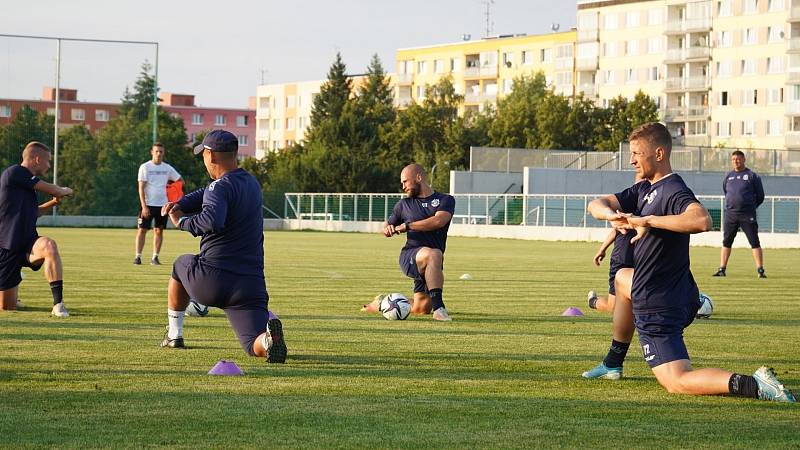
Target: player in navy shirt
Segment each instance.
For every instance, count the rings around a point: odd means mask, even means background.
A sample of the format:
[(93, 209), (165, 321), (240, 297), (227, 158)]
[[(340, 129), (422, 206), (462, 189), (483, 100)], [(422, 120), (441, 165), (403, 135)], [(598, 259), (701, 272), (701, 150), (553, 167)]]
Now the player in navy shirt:
[[(671, 393), (696, 394), (730, 394), (770, 400), (795, 402), (795, 397), (777, 379), (771, 369), (762, 366), (751, 376), (732, 373), (721, 369), (708, 368), (693, 370), (683, 338), (683, 331), (693, 320), (699, 307), (698, 290), (689, 267), (689, 235), (710, 230), (711, 224), (710, 215), (679, 176), (673, 173), (669, 160), (672, 138), (665, 126), (659, 123), (648, 123), (637, 128), (630, 136), (631, 162), (639, 175), (649, 182), (637, 184), (619, 193), (594, 200), (589, 204), (589, 210), (595, 218), (610, 221), (615, 228), (637, 233), (631, 241), (634, 246), (634, 269), (621, 269), (617, 275), (617, 298), (631, 298), (635, 325), (645, 359), (659, 382)], [(630, 279), (630, 288), (621, 284), (623, 279)], [(613, 341), (611, 346), (625, 343)]]
[(763, 255), (758, 235), (758, 227), (756, 209), (764, 202), (764, 191), (760, 176), (745, 166), (745, 157), (743, 152), (737, 150), (732, 153), (731, 159), (734, 170), (727, 174), (723, 182), (723, 191), (725, 195), (725, 208), (723, 224), (723, 241), (720, 258), (720, 266), (714, 276), (726, 276), (726, 268), (731, 252), (731, 247), (740, 227), (744, 232), (751, 247), (759, 278), (766, 278), (763, 266)]
[[(406, 233), (407, 239), (399, 258), (400, 267), (404, 274), (414, 280), (414, 294), (411, 311), (416, 314), (427, 314), (433, 312), (433, 319), (441, 321), (452, 321), (445, 307), (442, 295), (444, 278), (443, 271), (443, 259), (446, 248), (447, 234), (455, 207), (455, 199), (447, 194), (434, 192), (427, 181), (427, 174), (419, 164), (410, 164), (401, 171), (401, 185), (407, 196), (396, 204), (382, 231), (387, 238), (400, 233)], [(371, 311), (377, 310), (378, 298), (369, 305), (365, 305), (365, 310)]]
[(214, 130), (207, 134), (202, 143), (195, 148), (195, 154), (202, 153), (205, 166), (213, 181), (206, 188), (190, 193), (177, 202), (166, 204), (162, 210), (179, 229), (201, 237), (200, 255), (182, 255), (175, 261), (168, 289), (168, 314), (169, 324), (161, 347), (184, 348), (183, 320), (190, 297), (201, 304), (223, 309), (243, 348), (251, 356), (267, 357), (269, 362), (284, 363), (287, 353), (280, 320), (275, 318), (270, 319), (264, 273), (262, 198), (261, 187), (255, 177), (239, 167), (237, 161), (238, 139), (228, 131)]
[[(72, 189), (51, 184), (40, 179), (50, 168), (50, 149), (45, 145), (36, 141), (28, 143), (22, 153), (22, 163), (8, 167), (0, 177), (0, 310), (16, 310), (18, 303), (18, 286), (21, 281), (20, 268), (27, 267), (37, 270), (44, 266), (44, 274), (50, 284), (53, 300), (52, 316), (68, 317), (69, 313), (63, 303), (63, 270), (60, 255), (55, 241), (47, 237), (39, 236), (36, 229), (37, 219), (51, 207), (57, 205), (63, 197), (72, 195)], [(53, 199), (39, 205), (37, 198), (37, 191), (53, 196)]]

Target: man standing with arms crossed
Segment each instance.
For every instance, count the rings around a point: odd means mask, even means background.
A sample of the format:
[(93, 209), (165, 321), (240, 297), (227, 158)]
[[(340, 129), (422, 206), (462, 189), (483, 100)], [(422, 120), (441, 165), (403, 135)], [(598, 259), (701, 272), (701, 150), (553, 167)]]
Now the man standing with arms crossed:
[(151, 160), (141, 165), (138, 172), (138, 190), (141, 208), (137, 221), (136, 252), (133, 264), (141, 265), (141, 256), (145, 241), (147, 230), (151, 228), (151, 224), (154, 220), (153, 254), (151, 261), (151, 265), (160, 265), (159, 255), (163, 240), (163, 231), (166, 226), (167, 218), (161, 214), (161, 207), (167, 203), (167, 196), (166, 189), (168, 182), (173, 182), (181, 179), (180, 174), (170, 165), (163, 161), (165, 149), (161, 143), (155, 143), (151, 149)]
[(718, 270), (713, 276), (720, 277), (726, 276), (726, 268), (731, 252), (731, 247), (740, 227), (744, 232), (752, 249), (752, 253), (758, 273), (758, 278), (766, 278), (763, 266), (763, 255), (758, 235), (758, 227), (756, 210), (763, 202), (765, 197), (762, 182), (760, 176), (745, 166), (745, 157), (743, 152), (737, 150), (732, 153), (731, 160), (734, 170), (728, 173), (723, 182), (723, 191), (725, 195), (725, 208), (723, 226), (723, 242), (720, 257), (720, 266)]
[[(21, 281), (20, 270), (23, 266), (38, 270), (44, 265), (45, 276), (49, 282), (53, 298), (52, 316), (67, 318), (69, 313), (63, 303), (63, 267), (56, 243), (50, 238), (38, 235), (36, 228), (36, 220), (51, 207), (57, 205), (63, 197), (72, 195), (72, 189), (51, 184), (40, 179), (50, 168), (50, 150), (46, 145), (34, 141), (26, 145), (22, 155), (22, 163), (7, 168), (0, 177), (0, 310), (13, 310), (17, 308), (18, 288)], [(38, 206), (36, 190), (55, 197)]]
[[(711, 217), (679, 175), (672, 172), (669, 159), (673, 140), (666, 127), (659, 123), (647, 123), (634, 130), (630, 135), (631, 163), (637, 172), (648, 183), (639, 183), (619, 193), (593, 200), (587, 209), (597, 219), (610, 221), (615, 228), (637, 234), (630, 240), (634, 247), (634, 269), (622, 269), (617, 274), (617, 310), (626, 297), (631, 299), (635, 324), (645, 359), (659, 382), (668, 392), (697, 395), (727, 394), (783, 402), (796, 402), (793, 394), (778, 381), (772, 369), (761, 367), (751, 376), (733, 373), (715, 367), (693, 370), (683, 338), (683, 330), (691, 324), (699, 307), (697, 286), (689, 269), (689, 235), (707, 231), (711, 228)], [(629, 277), (631, 281), (630, 289), (619, 282)]]

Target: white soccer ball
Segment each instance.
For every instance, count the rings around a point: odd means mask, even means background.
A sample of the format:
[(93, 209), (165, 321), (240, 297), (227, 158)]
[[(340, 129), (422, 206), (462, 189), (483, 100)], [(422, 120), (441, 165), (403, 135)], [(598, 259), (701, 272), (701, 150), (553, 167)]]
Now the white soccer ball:
[(386, 320), (404, 320), (409, 316), (411, 309), (411, 303), (405, 296), (399, 293), (392, 293), (383, 298), (380, 303), (379, 310)]
[(700, 307), (697, 312), (696, 318), (709, 319), (713, 312), (713, 303), (711, 298), (705, 294), (701, 292), (699, 295)]
[(209, 310), (208, 306), (198, 303), (194, 299), (190, 299), (189, 304), (186, 309), (186, 314), (190, 316), (197, 317), (203, 317), (209, 315)]

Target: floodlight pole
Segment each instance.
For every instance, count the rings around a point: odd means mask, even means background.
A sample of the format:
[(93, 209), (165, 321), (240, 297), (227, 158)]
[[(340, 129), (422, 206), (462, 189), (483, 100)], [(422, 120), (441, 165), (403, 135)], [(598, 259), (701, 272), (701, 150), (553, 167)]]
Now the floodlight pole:
[[(53, 149), (54, 153), (53, 164), (53, 184), (58, 185), (58, 150), (60, 103), (60, 78), (61, 46), (61, 39), (56, 39), (57, 44), (56, 59), (55, 107), (54, 116), (54, 142)], [(52, 209), (52, 215), (57, 216), (57, 204)]]

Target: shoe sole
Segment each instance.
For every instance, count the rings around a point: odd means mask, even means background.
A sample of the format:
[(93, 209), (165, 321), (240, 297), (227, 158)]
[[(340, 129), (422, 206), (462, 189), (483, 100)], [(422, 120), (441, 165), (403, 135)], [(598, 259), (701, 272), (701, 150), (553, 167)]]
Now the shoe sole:
[(268, 321), (268, 329), (272, 343), (268, 351), (267, 359), (269, 363), (285, 363), (288, 351), (286, 346), (282, 329), (282, 324), (279, 319), (273, 319)]

